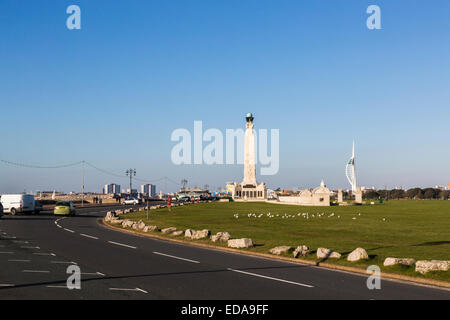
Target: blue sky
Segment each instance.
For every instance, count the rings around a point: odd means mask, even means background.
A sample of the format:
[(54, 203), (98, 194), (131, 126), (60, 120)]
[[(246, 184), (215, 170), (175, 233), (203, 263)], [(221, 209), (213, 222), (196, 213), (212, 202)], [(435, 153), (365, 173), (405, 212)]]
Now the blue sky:
[[(193, 120), (202, 120), (204, 128), (239, 128), (244, 126), (244, 114), (254, 112), (256, 128), (280, 129), (280, 169), (278, 175), (258, 177), (274, 188), (315, 187), (323, 177), (330, 188), (349, 187), (344, 174), (345, 164), (350, 155), (352, 139), (356, 140), (358, 181), (360, 185), (381, 187), (442, 185), (450, 180), (449, 118), (450, 84), (450, 6), (449, 0), (419, 1), (351, 1), (229, 1), (177, 1), (98, 1), (24, 1), (0, 0), (0, 104), (2, 121), (0, 159), (39, 165), (57, 165), (85, 159), (103, 169), (122, 174), (129, 167), (136, 168), (141, 178), (156, 179), (166, 176), (176, 181), (186, 178), (190, 185), (224, 186), (226, 181), (242, 179), (242, 166), (174, 166), (170, 160), (170, 152), (175, 143), (170, 141), (171, 132), (179, 127), (193, 130)], [(54, 189), (78, 192), (81, 184), (81, 167), (61, 169), (33, 169), (10, 166), (0, 163), (0, 193)], [(117, 178), (87, 168), (86, 189), (98, 192), (103, 184), (113, 182), (126, 185), (127, 177)], [(73, 3), (81, 7), (82, 29), (69, 31), (66, 27), (66, 8)], [(380, 5), (382, 30), (366, 29), (366, 8), (371, 4)], [(176, 190), (175, 184), (158, 185), (157, 189)]]

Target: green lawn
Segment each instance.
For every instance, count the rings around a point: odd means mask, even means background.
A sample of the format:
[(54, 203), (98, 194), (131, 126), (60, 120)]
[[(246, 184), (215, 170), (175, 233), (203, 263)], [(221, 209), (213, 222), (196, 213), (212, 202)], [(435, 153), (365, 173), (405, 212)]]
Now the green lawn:
[[(173, 208), (170, 212), (166, 209), (151, 210), (149, 220), (146, 219), (146, 211), (129, 214), (125, 217), (134, 220), (142, 220), (147, 224), (154, 224), (161, 228), (174, 226), (181, 230), (188, 229), (209, 229), (213, 233), (227, 230), (233, 238), (247, 237), (252, 238), (256, 246), (248, 250), (267, 253), (273, 247), (283, 245), (295, 246), (305, 244), (314, 251), (319, 247), (330, 248), (344, 255), (340, 260), (331, 259), (326, 262), (362, 267), (374, 264), (380, 266), (383, 271), (450, 281), (450, 272), (436, 272), (422, 276), (414, 271), (414, 267), (382, 267), (385, 257), (410, 257), (418, 260), (427, 259), (450, 260), (450, 201), (428, 200), (408, 201), (390, 201), (383, 204), (357, 206), (307, 207), (262, 203), (212, 203), (198, 204)], [(346, 255), (357, 247), (362, 247), (369, 253), (370, 260), (358, 263), (346, 262)], [(248, 217), (248, 213), (263, 214), (260, 218)], [(315, 254), (310, 254), (306, 259), (317, 260)], [(309, 213), (309, 219), (302, 217), (299, 213)], [(285, 214), (296, 217), (282, 218)], [(276, 216), (269, 219), (268, 213)], [(207, 239), (198, 242), (212, 242)], [(334, 217), (327, 217), (333, 212)], [(324, 213), (320, 218), (316, 215)], [(239, 217), (235, 218), (236, 213)]]

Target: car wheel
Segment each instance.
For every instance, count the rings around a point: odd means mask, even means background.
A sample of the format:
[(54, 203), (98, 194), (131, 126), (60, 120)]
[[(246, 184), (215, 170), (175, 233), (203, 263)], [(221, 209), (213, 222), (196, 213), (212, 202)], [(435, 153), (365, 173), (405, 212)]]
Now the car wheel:
[(10, 212), (11, 212), (11, 216), (12, 214), (13, 216), (17, 214), (17, 210), (14, 208), (12, 208)]

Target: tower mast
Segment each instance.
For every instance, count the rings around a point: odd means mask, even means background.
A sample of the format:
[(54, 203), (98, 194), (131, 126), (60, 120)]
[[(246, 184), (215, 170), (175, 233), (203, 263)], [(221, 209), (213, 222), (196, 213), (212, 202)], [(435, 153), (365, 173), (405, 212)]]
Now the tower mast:
[(347, 179), (349, 182), (352, 188), (352, 192), (354, 192), (356, 191), (357, 181), (356, 183), (355, 163), (355, 144), (353, 140), (352, 152), (352, 156), (349, 160), (346, 166), (346, 171), (345, 169)]

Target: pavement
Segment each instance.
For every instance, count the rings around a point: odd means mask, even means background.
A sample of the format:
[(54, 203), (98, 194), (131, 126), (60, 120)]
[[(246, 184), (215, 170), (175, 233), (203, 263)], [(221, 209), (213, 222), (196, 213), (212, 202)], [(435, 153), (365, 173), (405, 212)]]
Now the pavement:
[[(398, 281), (382, 279), (380, 290), (369, 290), (366, 284), (367, 276), (313, 266), (287, 262), (193, 246), (115, 231), (100, 225), (98, 221), (111, 207), (104, 206), (93, 208), (78, 208), (76, 217), (56, 217), (50, 212), (42, 212), (38, 215), (22, 216), (3, 216), (0, 220), (0, 299), (133, 299), (252, 300), (280, 299), (287, 300), (322, 299), (357, 299), (366, 300), (397, 299), (439, 299), (450, 300), (450, 290)], [(66, 269), (72, 265), (79, 266), (81, 273), (81, 289), (67, 289), (66, 282), (69, 276)]]

